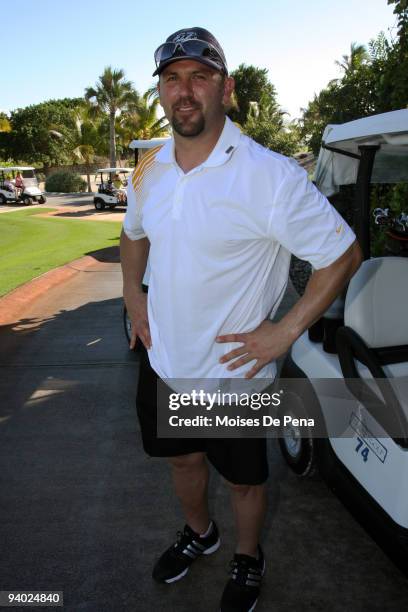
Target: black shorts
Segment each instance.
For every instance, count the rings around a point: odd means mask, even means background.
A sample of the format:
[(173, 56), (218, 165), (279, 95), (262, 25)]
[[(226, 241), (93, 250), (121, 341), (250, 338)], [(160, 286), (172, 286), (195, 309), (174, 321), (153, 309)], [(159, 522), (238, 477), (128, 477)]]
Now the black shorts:
[(268, 466), (266, 444), (266, 438), (230, 438), (226, 439), (214, 438), (205, 439), (201, 438), (157, 438), (157, 373), (151, 368), (146, 349), (142, 349), (140, 355), (140, 364), (139, 381), (136, 402), (137, 413), (140, 425), (144, 450), (151, 457), (173, 457), (198, 452), (205, 452), (208, 459), (215, 468), (225, 479), (234, 484), (258, 485), (263, 483), (268, 477)]

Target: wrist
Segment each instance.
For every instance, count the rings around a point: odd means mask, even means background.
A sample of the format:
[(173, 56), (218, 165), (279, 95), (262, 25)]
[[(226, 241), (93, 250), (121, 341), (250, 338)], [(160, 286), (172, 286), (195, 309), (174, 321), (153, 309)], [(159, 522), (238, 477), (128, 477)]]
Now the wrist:
[(133, 282), (131, 283), (124, 283), (123, 288), (123, 294), (124, 296), (128, 295), (132, 296), (141, 295), (145, 295), (144, 290), (143, 292), (142, 284), (137, 284)]

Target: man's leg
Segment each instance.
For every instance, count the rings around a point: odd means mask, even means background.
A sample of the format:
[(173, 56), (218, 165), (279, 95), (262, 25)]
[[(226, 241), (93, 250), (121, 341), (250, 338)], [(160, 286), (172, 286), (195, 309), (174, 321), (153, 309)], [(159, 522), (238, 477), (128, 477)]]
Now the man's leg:
[(207, 531), (210, 522), (208, 506), (208, 468), (205, 453), (197, 452), (168, 458), (171, 468), (175, 492), (181, 503), (187, 523), (196, 533), (203, 534)]
[(253, 557), (257, 557), (257, 549), (261, 531), (266, 512), (267, 502), (266, 484), (254, 485), (239, 485), (231, 483), (227, 481), (231, 491), (231, 497), (237, 533), (237, 546), (236, 553), (245, 554)]
[(165, 551), (158, 560), (153, 569), (153, 578), (159, 582), (172, 583), (182, 578), (188, 571), (191, 564), (200, 556), (211, 554), (219, 548), (220, 542), (218, 530), (214, 521), (210, 522), (208, 508), (208, 469), (204, 452), (196, 452), (167, 458), (171, 465), (175, 491), (181, 502), (187, 524), (182, 532), (178, 532), (178, 541)]

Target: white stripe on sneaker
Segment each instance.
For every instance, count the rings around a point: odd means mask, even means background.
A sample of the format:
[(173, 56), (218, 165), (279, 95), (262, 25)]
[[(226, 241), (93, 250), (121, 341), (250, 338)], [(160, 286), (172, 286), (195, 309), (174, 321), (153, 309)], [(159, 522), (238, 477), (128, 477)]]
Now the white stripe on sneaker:
[(172, 583), (180, 579), (186, 575), (189, 569), (189, 567), (188, 567), (184, 570), (178, 575), (172, 578), (168, 579), (165, 580), (166, 583)]
[(221, 542), (220, 538), (219, 538), (216, 543), (212, 546), (204, 550), (203, 553), (204, 555), (208, 555), (216, 551), (220, 546)]

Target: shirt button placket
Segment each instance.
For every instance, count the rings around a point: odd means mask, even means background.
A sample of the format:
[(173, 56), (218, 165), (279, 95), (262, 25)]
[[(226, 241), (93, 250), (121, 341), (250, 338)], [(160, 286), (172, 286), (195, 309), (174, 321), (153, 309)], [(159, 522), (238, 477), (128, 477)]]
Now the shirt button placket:
[(175, 219), (179, 219), (181, 215), (185, 186), (185, 177), (183, 176), (179, 178), (175, 188), (173, 198), (172, 217)]

